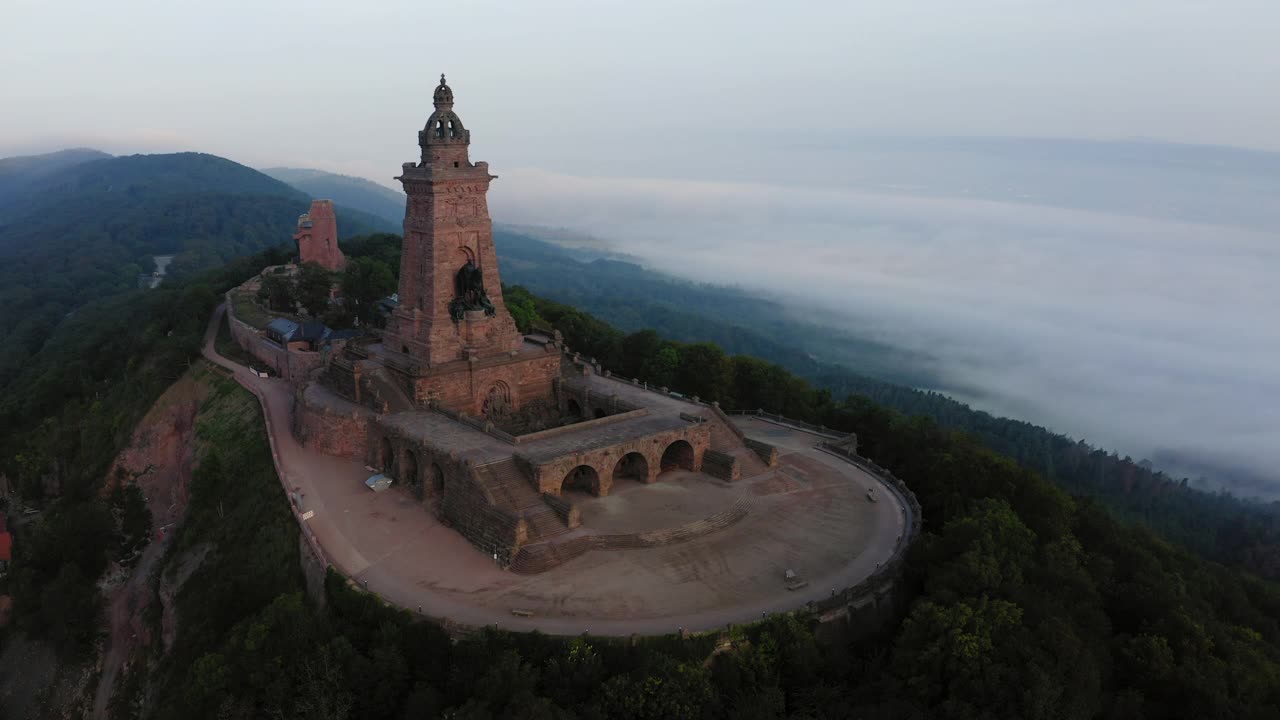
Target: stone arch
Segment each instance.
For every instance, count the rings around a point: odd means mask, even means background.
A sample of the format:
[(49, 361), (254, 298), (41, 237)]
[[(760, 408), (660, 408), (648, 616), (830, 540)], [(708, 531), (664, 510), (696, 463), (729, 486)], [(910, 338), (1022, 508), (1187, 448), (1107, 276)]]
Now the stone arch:
[(612, 476), (615, 487), (618, 480), (623, 479), (644, 483), (649, 483), (649, 461), (642, 453), (633, 451), (623, 455), (614, 466)]
[(422, 499), (424, 490), (418, 457), (414, 450), (406, 447), (402, 456), (399, 480), (408, 486), (417, 499)]
[(380, 448), (380, 454), (378, 458), (381, 470), (385, 473), (389, 473), (393, 471), (394, 454), (392, 445), (389, 439), (385, 436), (381, 439)]
[(602, 408), (598, 406), (594, 408), (593, 413), (594, 419), (600, 419), (606, 417), (608, 413)]
[(561, 496), (566, 491), (584, 492), (599, 496), (601, 488), (600, 475), (594, 467), (584, 464), (571, 469), (565, 476), (561, 483), (560, 490)]
[(566, 403), (566, 411), (568, 415), (573, 417), (580, 420), (583, 416), (583, 411), (581, 406), (574, 398), (569, 398)]
[(515, 410), (515, 406), (512, 396), (510, 386), (504, 381), (497, 381), (491, 385), (486, 393), (482, 402), (481, 415), (493, 422), (500, 423), (509, 419)]
[(669, 444), (662, 454), (660, 464), (660, 473), (679, 469), (694, 470), (695, 455), (693, 446), (682, 438)]

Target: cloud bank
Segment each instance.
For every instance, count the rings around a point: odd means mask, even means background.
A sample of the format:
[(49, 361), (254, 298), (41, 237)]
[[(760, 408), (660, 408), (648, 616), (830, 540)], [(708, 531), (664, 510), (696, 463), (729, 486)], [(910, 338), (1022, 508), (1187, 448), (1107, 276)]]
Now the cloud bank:
[[(788, 298), (791, 306), (840, 320), (849, 330), (937, 357), (944, 390), (983, 409), (1039, 423), (1136, 458), (1191, 458), (1204, 465), (1236, 468), (1275, 480), (1280, 461), (1280, 242), (1265, 232), (1015, 203), (738, 183), (578, 177), (535, 170), (506, 171), (493, 190), (494, 216), (504, 221), (565, 227), (598, 235), (659, 270), (702, 281), (758, 287)], [(1280, 485), (1262, 490), (1280, 494)]]

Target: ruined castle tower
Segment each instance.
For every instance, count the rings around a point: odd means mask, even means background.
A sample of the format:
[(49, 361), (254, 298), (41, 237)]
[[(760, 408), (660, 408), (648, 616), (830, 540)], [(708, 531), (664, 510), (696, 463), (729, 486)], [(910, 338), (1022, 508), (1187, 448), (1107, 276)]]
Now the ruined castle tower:
[(486, 196), (491, 179), (487, 163), (469, 161), (469, 134), (453, 109), (453, 94), (442, 75), (433, 97), (435, 110), (419, 133), (420, 163), (404, 163), (400, 179), (407, 195), (399, 285), (400, 304), (388, 322), (383, 343), (388, 350), (405, 354), (427, 367), (460, 360), (473, 360), (516, 352), (523, 340), (503, 302)]
[(345, 258), (339, 246), (334, 209), (331, 200), (313, 200), (309, 212), (299, 217), (294, 240), (298, 242), (300, 262), (305, 263), (316, 263), (332, 271), (338, 270), (345, 266)]

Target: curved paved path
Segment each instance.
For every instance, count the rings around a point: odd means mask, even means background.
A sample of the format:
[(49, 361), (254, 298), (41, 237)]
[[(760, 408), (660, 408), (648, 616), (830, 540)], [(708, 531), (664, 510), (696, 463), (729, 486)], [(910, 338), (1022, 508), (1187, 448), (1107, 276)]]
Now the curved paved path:
[[(737, 421), (746, 434), (776, 444), (781, 454), (779, 469), (731, 485), (699, 476), (634, 487), (593, 501), (592, 513), (650, 511), (689, 502), (729, 503), (743, 497), (751, 499), (753, 511), (738, 524), (707, 537), (675, 545), (624, 551), (593, 551), (545, 573), (525, 577), (502, 570), (457, 533), (441, 525), (403, 490), (371, 493), (362, 484), (368, 473), (361, 462), (323, 455), (303, 448), (292, 435), (293, 387), (283, 380), (262, 378), (218, 354), (213, 343), (226, 308), (220, 305), (211, 319), (202, 353), (208, 360), (227, 369), (260, 400), (279, 477), (301, 512), (312, 512), (303, 529), (322, 549), (324, 557), (340, 571), (389, 601), (424, 614), (472, 626), (496, 625), (507, 629), (569, 635), (583, 633), (619, 636), (705, 630), (761, 618), (761, 614), (787, 611), (830, 596), (831, 590), (855, 585), (897, 554), (912, 522), (904, 501), (888, 486), (849, 463), (816, 448), (815, 435), (749, 416)], [(793, 568), (810, 585), (788, 593), (782, 573)], [(876, 486), (877, 503), (866, 500), (867, 490)], [(512, 615), (514, 609), (532, 611), (531, 618)]]

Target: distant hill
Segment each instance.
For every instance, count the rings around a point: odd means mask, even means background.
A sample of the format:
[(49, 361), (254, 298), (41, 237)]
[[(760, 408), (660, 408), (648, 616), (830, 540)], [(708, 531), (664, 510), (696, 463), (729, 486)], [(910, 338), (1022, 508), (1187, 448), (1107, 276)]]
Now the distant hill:
[(28, 190), (44, 179), (64, 169), (91, 161), (111, 158), (112, 156), (104, 152), (86, 148), (74, 148), (40, 155), (18, 156), (0, 159), (0, 209), (6, 207), (15, 199), (26, 194)]
[[(0, 348), (0, 387), (40, 348), (54, 328), (83, 304), (136, 289), (138, 274), (152, 270), (154, 255), (175, 255), (168, 274), (180, 278), (272, 246), (291, 246), (298, 216), (307, 210), (312, 197), (286, 184), (225, 158), (199, 153), (109, 157), (68, 164), (76, 155), (58, 154), (0, 161), (0, 166), (20, 168), (9, 176), (8, 205), (0, 209), (0, 336), (7, 340)], [(396, 225), (381, 218), (339, 206), (342, 237), (396, 229)]]
[[(399, 227), (403, 220), (405, 209), (405, 194), (363, 178), (343, 175), (312, 169), (276, 167), (263, 169), (263, 173), (317, 198), (331, 199), (338, 205), (359, 210), (385, 219)], [(343, 218), (339, 215), (339, 227)]]

